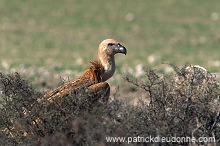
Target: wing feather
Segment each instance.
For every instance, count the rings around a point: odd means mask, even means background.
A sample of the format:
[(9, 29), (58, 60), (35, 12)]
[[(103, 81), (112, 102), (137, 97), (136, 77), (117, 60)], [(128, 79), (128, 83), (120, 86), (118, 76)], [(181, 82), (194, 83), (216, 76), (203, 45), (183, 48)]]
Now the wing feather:
[(62, 97), (66, 96), (72, 92), (80, 89), (88, 87), (94, 84), (96, 84), (102, 82), (102, 78), (101, 75), (103, 71), (103, 68), (100, 62), (101, 61), (91, 61), (91, 65), (90, 68), (85, 71), (84, 74), (79, 77), (78, 78), (71, 81), (51, 91), (47, 93), (41, 98), (40, 98), (36, 101), (40, 102), (46, 99), (51, 102), (53, 101), (54, 97)]

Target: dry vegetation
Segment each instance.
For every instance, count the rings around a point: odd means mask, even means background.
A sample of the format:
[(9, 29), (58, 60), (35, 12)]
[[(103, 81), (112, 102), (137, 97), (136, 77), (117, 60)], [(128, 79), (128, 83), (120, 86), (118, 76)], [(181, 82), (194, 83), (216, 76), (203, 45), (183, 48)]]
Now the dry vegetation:
[[(116, 143), (106, 143), (106, 136), (117, 136), (128, 137), (141, 136), (145, 137), (150, 136), (162, 136), (197, 137), (214, 137), (217, 143), (220, 139), (220, 126), (219, 103), (220, 89), (219, 84), (212, 75), (199, 68), (188, 67), (178, 68), (174, 66), (175, 74), (168, 76), (160, 76), (151, 69), (145, 69), (145, 75), (144, 79), (140, 79), (126, 76), (124, 80), (131, 84), (136, 89), (141, 89), (148, 98), (147, 102), (140, 100), (134, 105), (129, 103), (124, 100), (119, 100), (118, 94), (114, 94), (114, 97), (109, 101), (107, 105), (99, 101), (94, 102), (95, 95), (89, 94), (83, 90), (75, 92), (64, 99), (57, 99), (51, 105), (35, 102), (42, 94), (35, 91), (28, 82), (22, 79), (18, 73), (6, 75), (0, 74), (0, 85), (4, 101), (1, 105), (0, 116), (0, 143), (8, 145), (101, 145), (116, 145)], [(178, 144), (182, 145), (190, 143), (160, 143), (164, 145)], [(146, 145), (146, 143), (133, 143), (133, 145)], [(118, 142), (117, 144), (125, 145), (128, 143), (122, 143)], [(24, 114), (24, 110), (28, 111), (28, 114)], [(199, 143), (205, 145), (208, 143)]]

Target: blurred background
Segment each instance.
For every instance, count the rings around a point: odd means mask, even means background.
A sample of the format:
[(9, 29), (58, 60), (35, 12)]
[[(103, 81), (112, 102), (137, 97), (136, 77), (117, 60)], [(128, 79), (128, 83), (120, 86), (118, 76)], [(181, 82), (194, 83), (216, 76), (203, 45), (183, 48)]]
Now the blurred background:
[(112, 38), (117, 40), (127, 48), (128, 52), (127, 56), (117, 55), (116, 58), (117, 72), (111, 82), (116, 78), (121, 78), (124, 74), (129, 73), (137, 77), (144, 74), (143, 67), (151, 67), (162, 73), (168, 73), (172, 72), (172, 68), (168, 65), (163, 63), (170, 63), (181, 67), (187, 64), (193, 64), (202, 66), (211, 72), (220, 72), (220, 0), (214, 0), (210, 1), (204, 0), (165, 0), (135, 0), (120, 0), (116, 1), (110, 0), (95, 0), (91, 1), (81, 0), (0, 0), (0, 71), (7, 73), (17, 71), (27, 79), (35, 86), (40, 88), (46, 86), (49, 88), (55, 87), (54, 78), (63, 78), (67, 80), (75, 78), (88, 68), (90, 60), (96, 59), (98, 46), (101, 41), (107, 38)]

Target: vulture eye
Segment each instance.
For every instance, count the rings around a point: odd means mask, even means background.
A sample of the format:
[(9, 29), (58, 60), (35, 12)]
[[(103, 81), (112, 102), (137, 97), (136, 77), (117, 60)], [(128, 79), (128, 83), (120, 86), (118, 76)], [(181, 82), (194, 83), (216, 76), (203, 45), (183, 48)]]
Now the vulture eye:
[(111, 43), (108, 44), (109, 47), (112, 47), (116, 44)]

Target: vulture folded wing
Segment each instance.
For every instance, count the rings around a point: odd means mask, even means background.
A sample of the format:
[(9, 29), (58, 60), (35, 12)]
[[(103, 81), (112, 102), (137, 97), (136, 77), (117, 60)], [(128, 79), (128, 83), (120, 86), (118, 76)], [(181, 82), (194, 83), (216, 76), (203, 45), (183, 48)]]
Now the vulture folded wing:
[(100, 83), (102, 80), (101, 75), (103, 68), (99, 61), (91, 61), (91, 67), (84, 72), (84, 74), (76, 79), (69, 82), (51, 91), (46, 94), (41, 98), (38, 99), (38, 102), (42, 102), (41, 101), (46, 99), (50, 102), (52, 102), (55, 97), (64, 97), (71, 93), (71, 92), (79, 90), (83, 88), (86, 88), (94, 84)]

